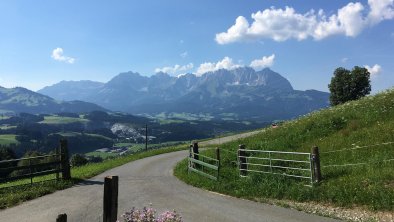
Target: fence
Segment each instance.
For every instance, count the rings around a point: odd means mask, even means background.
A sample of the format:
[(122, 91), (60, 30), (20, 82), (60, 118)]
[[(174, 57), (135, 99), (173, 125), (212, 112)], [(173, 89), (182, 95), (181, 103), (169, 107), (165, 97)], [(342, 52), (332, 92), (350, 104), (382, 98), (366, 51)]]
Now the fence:
[(188, 159), (188, 172), (194, 172), (201, 175), (209, 178), (213, 180), (218, 180), (219, 178), (220, 162), (220, 151), (217, 147), (216, 150), (216, 158), (214, 158), (199, 154), (199, 152), (198, 143), (193, 143), (190, 147)]
[[(374, 144), (359, 146), (355, 146), (333, 150), (322, 152), (321, 153), (325, 156), (327, 155), (341, 153), (343, 157), (345, 154), (349, 154), (349, 152), (357, 151), (358, 152), (365, 151), (365, 150), (369, 151), (371, 147), (380, 147), (379, 150), (383, 147), (394, 147), (394, 142), (385, 142), (383, 143)], [(328, 164), (321, 167), (324, 168), (329, 168), (348, 167), (359, 166), (363, 166), (380, 163), (386, 163), (394, 161), (394, 158), (385, 156), (386, 157), (379, 160), (371, 161), (370, 159), (369, 161), (365, 160), (364, 161), (357, 159), (357, 162), (347, 161), (344, 163), (326, 163)]]
[[(60, 150), (56, 148), (56, 154), (38, 156), (25, 158), (6, 160), (0, 161), (0, 173), (5, 174), (10, 174), (11, 172), (20, 171), (21, 175), (15, 175), (7, 176), (0, 178), (0, 183), (18, 180), (23, 179), (30, 178), (31, 183), (33, 183), (33, 179), (34, 177), (52, 174), (56, 174), (56, 178), (59, 179), (59, 173), (62, 173), (62, 179), (71, 179), (70, 168), (68, 150), (67, 144), (67, 140), (60, 140)], [(22, 160), (24, 163), (23, 165), (17, 166), (18, 162), (20, 163)]]
[(241, 177), (246, 177), (249, 172), (270, 174), (279, 175), (307, 180), (311, 183), (320, 181), (320, 169), (318, 148), (313, 148), (313, 153), (292, 152), (257, 150), (249, 150), (245, 148), (245, 145), (240, 145), (238, 151), (239, 172)]

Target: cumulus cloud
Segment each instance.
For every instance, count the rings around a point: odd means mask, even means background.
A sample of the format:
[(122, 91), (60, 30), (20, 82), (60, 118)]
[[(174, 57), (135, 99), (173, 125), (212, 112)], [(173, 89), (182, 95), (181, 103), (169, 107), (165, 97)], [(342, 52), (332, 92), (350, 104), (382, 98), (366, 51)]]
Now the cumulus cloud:
[(221, 69), (225, 69), (230, 70), (241, 67), (243, 65), (234, 63), (232, 59), (228, 57), (224, 57), (222, 60), (215, 63), (209, 62), (202, 63), (198, 68), (196, 74), (198, 76), (203, 74), (207, 72), (212, 72)]
[(178, 74), (183, 73), (189, 70), (193, 69), (194, 66), (193, 63), (188, 63), (190, 64), (184, 65), (182, 66), (177, 64), (172, 67), (170, 67), (156, 68), (155, 71), (156, 73), (161, 72), (167, 73), (170, 74)]
[(52, 52), (52, 53), (51, 57), (55, 60), (57, 61), (64, 62), (71, 64), (73, 64), (75, 62), (75, 58), (69, 57), (64, 55), (63, 53), (63, 49), (61, 48), (55, 48)]
[(264, 56), (260, 59), (256, 59), (254, 60), (250, 63), (250, 67), (254, 68), (255, 69), (260, 69), (268, 67), (270, 67), (274, 64), (275, 54), (270, 55), (272, 56)]
[(342, 35), (354, 37), (363, 31), (366, 27), (375, 25), (385, 20), (394, 19), (394, 0), (368, 0), (368, 8), (359, 2), (351, 2), (336, 11), (338, 12), (329, 16), (321, 9), (317, 11), (311, 10), (303, 14), (299, 13), (292, 7), (286, 7), (283, 9), (277, 9), (273, 7), (252, 14), (250, 18), (254, 19), (250, 25), (246, 18), (242, 16), (237, 17), (234, 25), (229, 28), (226, 32), (216, 34), (215, 40), (220, 44), (226, 44), (239, 41), (258, 40), (265, 38), (273, 39), (275, 41), (285, 41), (289, 39), (304, 40), (308, 38), (312, 38), (316, 40), (320, 40), (333, 35)]
[(380, 73), (382, 69), (380, 65), (376, 64), (375, 65), (371, 67), (368, 65), (363, 66), (368, 70), (371, 75), (371, 77), (376, 77)]

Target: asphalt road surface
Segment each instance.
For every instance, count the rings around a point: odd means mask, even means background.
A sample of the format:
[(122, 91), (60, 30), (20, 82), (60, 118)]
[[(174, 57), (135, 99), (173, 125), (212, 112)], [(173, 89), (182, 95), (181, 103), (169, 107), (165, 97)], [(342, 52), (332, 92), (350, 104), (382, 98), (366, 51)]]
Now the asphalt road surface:
[(318, 221), (336, 221), (332, 219), (308, 214), (294, 210), (235, 198), (203, 190), (187, 185), (173, 176), (173, 169), (177, 162), (186, 157), (187, 151), (178, 151), (180, 152), (169, 153), (138, 160), (110, 170), (93, 178), (66, 190), (59, 191), (5, 210), (0, 210), (0, 222), (54, 222), (58, 214), (64, 213), (68, 214), (68, 221), (75, 222), (89, 221), (87, 222), (102, 221), (103, 183), (104, 177), (110, 175), (119, 175), (119, 215), (132, 207), (140, 208), (151, 205), (160, 212), (175, 209), (180, 213), (185, 221), (197, 222), (210, 221), (214, 222), (227, 221), (276, 221), (280, 222), (293, 221), (313, 222)]

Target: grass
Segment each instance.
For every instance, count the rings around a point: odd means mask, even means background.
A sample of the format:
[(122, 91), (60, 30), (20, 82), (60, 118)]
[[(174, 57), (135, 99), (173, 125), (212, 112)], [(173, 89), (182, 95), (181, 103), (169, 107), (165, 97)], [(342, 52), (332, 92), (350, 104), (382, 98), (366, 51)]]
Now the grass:
[(14, 134), (3, 134), (5, 135), (0, 135), (0, 145), (6, 145), (15, 144), (19, 144), (19, 143), (16, 139), (16, 135)]
[(18, 127), (16, 126), (6, 124), (2, 125), (0, 125), (0, 129), (3, 130), (14, 129)]
[(54, 115), (55, 116), (45, 116), (43, 121), (39, 122), (45, 124), (67, 124), (79, 122), (84, 123), (88, 122), (89, 120), (81, 118), (67, 117), (58, 116)]
[(109, 159), (99, 163), (93, 163), (71, 169), (72, 180), (66, 181), (62, 180), (58, 181), (47, 179), (53, 179), (55, 175), (51, 175), (34, 178), (34, 182), (41, 181), (43, 182), (29, 184), (30, 180), (29, 179), (12, 182), (0, 185), (0, 209), (11, 207), (21, 203), (59, 190), (68, 188), (81, 181), (82, 180), (90, 178), (108, 170), (122, 165), (136, 160), (148, 157), (165, 153), (173, 152), (185, 149), (185, 146), (179, 146), (175, 147), (170, 147), (142, 152), (137, 154), (119, 157), (120, 158)]
[(55, 134), (58, 134), (64, 137), (70, 137), (79, 136), (83, 135), (88, 136), (100, 138), (108, 140), (112, 140), (111, 138), (98, 134), (81, 133), (77, 132), (60, 132)]
[[(275, 129), (269, 128), (260, 134), (234, 142), (222, 144), (221, 160), (222, 166), (219, 183), (192, 173), (188, 174), (186, 170), (187, 166), (186, 160), (179, 163), (174, 172), (177, 177), (189, 184), (206, 189), (238, 197), (254, 200), (274, 199), (304, 202), (311, 202), (315, 201), (325, 204), (347, 208), (360, 207), (375, 211), (394, 211), (394, 161), (383, 162), (383, 160), (394, 159), (394, 144), (382, 144), (386, 142), (394, 142), (394, 89), (373, 96), (369, 96), (362, 99), (309, 114), (293, 121), (287, 122)], [(236, 153), (239, 144), (245, 144), (247, 148), (252, 149), (310, 152), (312, 146), (317, 145), (320, 149), (323, 180), (320, 184), (311, 187), (303, 186), (308, 183), (299, 180), (275, 175), (254, 173), (250, 173), (248, 178), (239, 178)], [(331, 165), (355, 164), (356, 163), (369, 163), (365, 165), (357, 165), (337, 167)], [(214, 156), (212, 151), (206, 151), (208, 155)], [(362, 147), (375, 144), (381, 144), (376, 146)], [(338, 150), (343, 151), (325, 153)]]

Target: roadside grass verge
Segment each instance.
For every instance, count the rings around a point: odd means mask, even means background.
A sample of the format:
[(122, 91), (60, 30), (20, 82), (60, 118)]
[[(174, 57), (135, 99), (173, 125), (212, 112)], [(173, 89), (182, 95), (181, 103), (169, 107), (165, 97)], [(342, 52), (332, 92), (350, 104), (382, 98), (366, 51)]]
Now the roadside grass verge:
[(71, 169), (72, 180), (62, 180), (56, 181), (54, 175), (50, 175), (39, 177), (35, 177), (32, 186), (30, 183), (30, 179), (16, 181), (4, 184), (0, 184), (0, 209), (11, 207), (19, 204), (25, 201), (33, 199), (59, 190), (68, 188), (81, 181), (95, 176), (108, 170), (122, 165), (136, 160), (156, 155), (172, 152), (183, 150), (187, 148), (185, 145), (181, 145), (174, 147), (170, 147), (152, 150), (131, 155), (106, 160), (100, 163), (91, 163), (80, 167), (76, 167)]
[[(174, 173), (177, 177), (189, 184), (209, 190), (237, 197), (253, 200), (275, 199), (302, 202), (317, 202), (332, 206), (348, 208), (360, 207), (368, 210), (394, 212), (394, 161), (383, 161), (394, 159), (394, 144), (381, 144), (388, 142), (394, 142), (394, 89), (389, 91), (331, 108), (312, 113), (293, 121), (286, 122), (277, 129), (268, 128), (263, 132), (251, 137), (221, 145), (221, 161), (222, 165), (219, 182), (213, 181), (193, 173), (187, 174), (187, 160), (182, 161), (176, 166)], [(236, 155), (239, 144), (245, 144), (247, 149), (274, 150), (304, 152), (310, 152), (312, 146), (316, 145), (320, 148), (323, 182), (312, 187), (304, 186), (309, 183), (298, 179), (268, 174), (249, 173), (249, 177), (240, 179)], [(206, 150), (204, 155), (214, 156), (213, 150)], [(368, 163), (365, 165), (344, 165), (344, 164)], [(343, 150), (338, 152), (329, 151)]]

